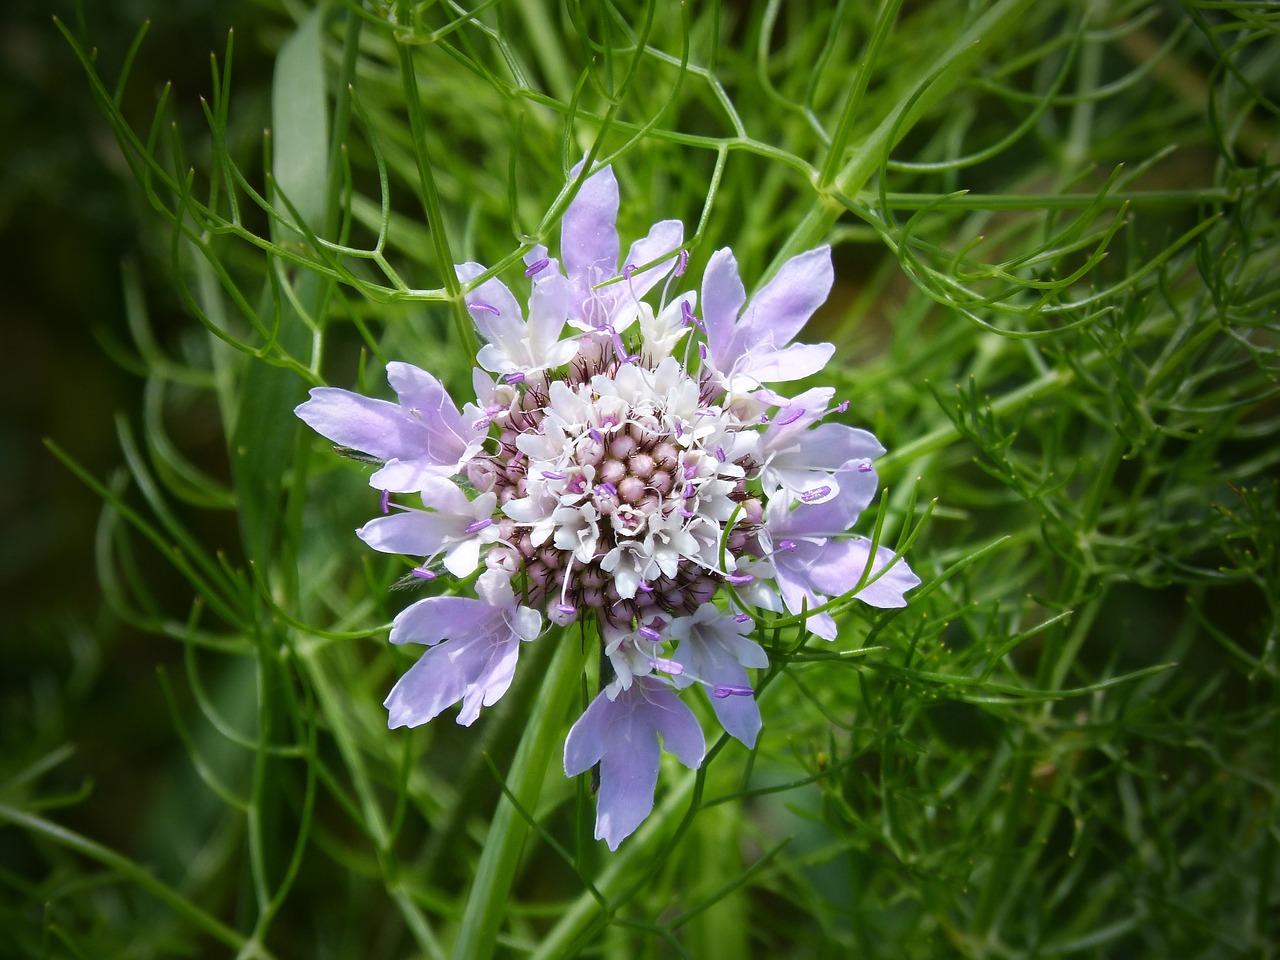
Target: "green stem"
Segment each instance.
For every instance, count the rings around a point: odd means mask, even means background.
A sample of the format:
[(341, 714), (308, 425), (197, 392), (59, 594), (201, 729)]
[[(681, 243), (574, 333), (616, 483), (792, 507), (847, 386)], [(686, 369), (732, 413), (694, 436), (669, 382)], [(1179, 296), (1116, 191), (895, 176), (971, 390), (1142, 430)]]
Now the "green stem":
[(218, 941), (238, 951), (242, 957), (256, 957), (271, 960), (272, 955), (263, 944), (254, 942), (201, 909), (180, 893), (157, 878), (147, 869), (107, 847), (45, 819), (7, 805), (0, 805), (0, 822), (9, 822), (99, 863), (148, 893), (192, 924)]
[(559, 643), (512, 764), (506, 783), (511, 796), (504, 796), (499, 803), (477, 867), (476, 878), (469, 894), (453, 956), (459, 960), (484, 960), (492, 956), (525, 840), (530, 828), (519, 810), (534, 811), (550, 758), (563, 742), (560, 735), (569, 703), (574, 702), (584, 664), (583, 645), (564, 634), (541, 641)]
[(473, 356), (478, 352), (479, 346), (474, 327), (463, 303), (460, 284), (454, 271), (454, 261), (449, 244), (444, 217), (434, 177), (413, 58), (414, 47), (402, 42), (397, 46), (416, 165), (421, 188), (421, 197), (444, 286), (449, 296), (451, 308), (460, 339), (468, 355)]

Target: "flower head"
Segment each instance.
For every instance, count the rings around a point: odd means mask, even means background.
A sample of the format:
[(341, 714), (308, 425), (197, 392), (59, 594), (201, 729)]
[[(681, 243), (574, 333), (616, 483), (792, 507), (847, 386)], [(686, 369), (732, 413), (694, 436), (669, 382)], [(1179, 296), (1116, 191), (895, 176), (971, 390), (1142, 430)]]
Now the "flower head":
[[(607, 166), (584, 178), (562, 221), (560, 264), (539, 246), (527, 258), (531, 290), (526, 313), (513, 291), (474, 262), (457, 266), (470, 314), (486, 342), (477, 356), (474, 401), (459, 409), (429, 373), (399, 362), (387, 368), (399, 402), (374, 401), (342, 390), (318, 387), (296, 413), (323, 436), (384, 462), (371, 482), (384, 491), (384, 511), (357, 532), (375, 550), (415, 557), (417, 578), (479, 575), (476, 596), (421, 599), (397, 616), (390, 639), (430, 647), (386, 699), (391, 726), (422, 724), (460, 700), (459, 723), (469, 724), (508, 689), (522, 643), (537, 639), (545, 622), (594, 624), (610, 677), (568, 736), (564, 765), (569, 776), (600, 765), (597, 835), (615, 848), (652, 810), (661, 743), (688, 767), (698, 767), (705, 751), (701, 728), (679, 693), (698, 686), (727, 732), (751, 748), (763, 724), (749, 672), (769, 663), (743, 607), (800, 613), (847, 595), (877, 606), (899, 606), (918, 579), (893, 552), (847, 535), (877, 490), (872, 460), (884, 450), (870, 433), (827, 420), (835, 392), (820, 386), (788, 398), (770, 387), (820, 371), (834, 348), (791, 343), (831, 288), (830, 248), (820, 247), (790, 259), (748, 304), (731, 251), (717, 251), (706, 269), (700, 299), (690, 290), (655, 308), (642, 300), (667, 273), (684, 273), (680, 222), (663, 220), (619, 260), (617, 181)], [(806, 616), (812, 633), (834, 639), (836, 623), (826, 610)], [(390, 493), (419, 495), (413, 503), (389, 502)]]

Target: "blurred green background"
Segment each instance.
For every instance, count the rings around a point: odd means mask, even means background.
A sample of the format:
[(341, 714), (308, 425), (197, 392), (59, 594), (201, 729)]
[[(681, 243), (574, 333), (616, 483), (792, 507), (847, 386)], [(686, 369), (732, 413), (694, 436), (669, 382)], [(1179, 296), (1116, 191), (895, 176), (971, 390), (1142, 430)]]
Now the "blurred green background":
[[(0, 379), (0, 732), (0, 749), (15, 763), (72, 742), (76, 753), (54, 776), (68, 790), (92, 779), (95, 802), (76, 804), (61, 813), (67, 825), (111, 845), (132, 846), (137, 816), (165, 785), (153, 779), (150, 761), (179, 750), (156, 676), (157, 665), (181, 662), (181, 647), (116, 622), (103, 606), (93, 558), (101, 501), (44, 447), (45, 437), (58, 443), (98, 477), (108, 477), (122, 464), (116, 417), (138, 411), (143, 379), (112, 357), (131, 353), (123, 296), (123, 270), (132, 265), (143, 280), (150, 318), (161, 341), (177, 338), (189, 322), (156, 268), (167, 253), (147, 245), (141, 225), (146, 215), (110, 130), (91, 97), (87, 79), (51, 17), (80, 30), (74, 6), (11, 0), (0, 9), (0, 262), (4, 263), (2, 319), (7, 369)], [(127, 96), (148, 112), (165, 82), (173, 82), (181, 111), (190, 114), (211, 82), (206, 51), (221, 50), (233, 22), (244, 54), (238, 78), (247, 94), (238, 105), (252, 118), (271, 65), (262, 34), (279, 16), (249, 1), (178, 0), (172, 3), (89, 2), (82, 25), (99, 50), (107, 75), (113, 75), (144, 19), (152, 21), (145, 56), (139, 59)], [(209, 472), (225, 477), (225, 447), (217, 420), (192, 417), (184, 427), (185, 452)], [(15, 830), (0, 830), (0, 866), (20, 872), (28, 839)], [(214, 542), (234, 542), (234, 516), (202, 512), (191, 517), (198, 525), (225, 522), (226, 530), (207, 530)], [(179, 608), (190, 599), (168, 564), (155, 563), (149, 575), (182, 591)]]

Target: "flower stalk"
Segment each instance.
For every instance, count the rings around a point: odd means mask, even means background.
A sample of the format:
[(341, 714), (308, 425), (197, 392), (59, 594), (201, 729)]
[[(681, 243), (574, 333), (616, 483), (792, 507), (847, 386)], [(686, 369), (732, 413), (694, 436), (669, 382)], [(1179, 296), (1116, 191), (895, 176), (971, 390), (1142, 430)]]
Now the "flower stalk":
[(553, 753), (557, 752), (560, 732), (574, 698), (586, 655), (583, 646), (563, 636), (548, 668), (541, 690), (531, 706), (529, 719), (506, 780), (510, 796), (503, 794), (490, 827), (467, 901), (453, 955), (458, 960), (483, 960), (492, 956), (529, 825), (517, 806), (531, 812), (536, 808), (539, 793)]

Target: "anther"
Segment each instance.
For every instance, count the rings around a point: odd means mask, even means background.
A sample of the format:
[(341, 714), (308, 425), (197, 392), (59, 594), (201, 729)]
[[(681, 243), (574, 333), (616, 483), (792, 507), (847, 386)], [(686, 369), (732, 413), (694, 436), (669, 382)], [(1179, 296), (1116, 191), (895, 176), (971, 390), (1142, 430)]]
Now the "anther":
[(493, 520), (489, 518), (486, 518), (475, 521), (465, 527), (465, 533), (476, 533), (492, 525)]
[(689, 259), (689, 252), (681, 249), (674, 273), (675, 278), (681, 277), (686, 271)]
[(776, 417), (775, 422), (780, 425), (787, 425), (794, 422), (804, 415), (806, 411), (801, 407), (793, 407), (787, 407), (786, 411), (780, 414)]
[(838, 404), (836, 408), (835, 407), (837, 413), (843, 413), (847, 411), (850, 405), (850, 401), (846, 400)]
[(477, 301), (473, 301), (468, 304), (468, 310), (486, 312), (496, 316), (500, 316), (500, 311), (495, 307), (489, 304)]
[(873, 467), (869, 462), (863, 462), (858, 465), (858, 471), (864, 473), (872, 471)]
[(829, 494), (831, 490), (830, 486), (824, 485), (813, 489), (805, 491), (800, 494), (800, 499), (807, 504), (821, 499)]
[(647, 639), (655, 642), (661, 640), (661, 634), (651, 626), (645, 625), (637, 628), (637, 633), (641, 636)]
[(437, 575), (432, 571), (424, 567), (415, 567), (411, 572), (411, 575), (419, 579), (429, 581), (436, 579)]
[(730, 574), (725, 576), (725, 580), (730, 583), (736, 585), (742, 585), (753, 582), (755, 578), (752, 574), (745, 573), (741, 574)]
[(532, 277), (547, 268), (550, 262), (548, 258), (543, 258), (531, 263), (524, 272), (525, 277)]
[(390, 506), (390, 491), (384, 489), (381, 495), (380, 506), (382, 514), (388, 514)]
[(717, 699), (725, 699), (732, 696), (752, 696), (753, 692), (752, 688), (748, 686), (729, 684), (717, 684), (713, 689), (713, 696)]
[(517, 371), (504, 376), (504, 381), (509, 385), (514, 385), (522, 382), (526, 379), (526, 375), (522, 372)]

